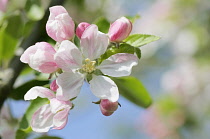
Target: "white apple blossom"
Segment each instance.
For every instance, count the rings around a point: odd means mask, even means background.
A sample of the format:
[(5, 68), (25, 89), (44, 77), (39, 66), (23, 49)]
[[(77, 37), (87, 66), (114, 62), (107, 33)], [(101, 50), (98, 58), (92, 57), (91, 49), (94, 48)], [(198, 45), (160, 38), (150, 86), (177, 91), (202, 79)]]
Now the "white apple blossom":
[(72, 106), (72, 103), (69, 101), (62, 101), (57, 99), (54, 93), (54, 92), (47, 88), (37, 86), (32, 88), (25, 94), (24, 99), (27, 100), (32, 100), (37, 98), (38, 97), (45, 98), (49, 99), (50, 103), (42, 106), (33, 114), (31, 122), (31, 126), (33, 130), (33, 131), (40, 132), (48, 132), (51, 128), (56, 129), (60, 129), (64, 128), (67, 123), (68, 119), (68, 114)]
[(82, 35), (80, 42), (81, 46), (81, 50), (78, 48), (71, 42), (67, 40), (61, 42), (60, 46), (54, 57), (57, 64), (64, 72), (57, 77), (57, 83), (59, 87), (56, 94), (57, 98), (66, 101), (77, 96), (79, 93), (85, 79), (86, 79), (86, 75), (92, 75), (92, 79), (89, 81), (91, 90), (93, 94), (97, 97), (101, 99), (107, 99), (112, 102), (116, 102), (119, 97), (119, 93), (117, 85), (107, 76), (99, 75), (94, 74), (94, 71), (99, 70), (105, 75), (115, 77), (126, 76), (130, 75), (133, 66), (137, 65), (138, 58), (135, 55), (126, 53), (119, 53), (111, 56), (107, 59), (103, 61), (99, 66), (97, 60), (97, 59), (106, 52), (109, 43), (109, 39), (107, 35), (98, 31), (98, 27), (93, 24), (86, 28), (86, 29)]

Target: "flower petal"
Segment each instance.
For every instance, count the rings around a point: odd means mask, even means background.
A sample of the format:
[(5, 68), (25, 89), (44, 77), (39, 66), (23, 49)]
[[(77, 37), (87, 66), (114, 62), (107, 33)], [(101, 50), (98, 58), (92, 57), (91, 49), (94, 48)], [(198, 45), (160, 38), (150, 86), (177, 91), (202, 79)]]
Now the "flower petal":
[(74, 22), (70, 16), (69, 17), (68, 13), (65, 13), (61, 14), (55, 17), (55, 19), (51, 20), (50, 19), (47, 21), (46, 28), (47, 34), (53, 39), (58, 42), (62, 42), (64, 40), (69, 40), (73, 38), (74, 34), (74, 30), (75, 26)]
[(56, 64), (54, 59), (54, 55), (56, 52), (54, 48), (48, 43), (44, 42), (39, 42), (25, 50), (25, 51), (21, 56), (20, 60), (24, 63), (28, 63), (30, 67), (40, 72), (47, 73), (51, 73), (57, 70), (57, 64)]
[(88, 59), (93, 60), (100, 57), (103, 53), (104, 54), (108, 46), (109, 40), (108, 35), (105, 34), (98, 31), (98, 27), (95, 25), (93, 24), (86, 28), (86, 29), (82, 35), (81, 38), (81, 48), (83, 55), (84, 53), (85, 58), (90, 58)]
[(49, 8), (50, 12), (49, 20), (51, 20), (55, 19), (55, 17), (61, 14), (68, 13), (64, 7), (62, 6), (54, 6)]
[(65, 108), (70, 109), (72, 107), (72, 103), (71, 105), (70, 101), (61, 101), (55, 98), (51, 99), (50, 100), (51, 112), (53, 113), (57, 113), (59, 111), (63, 109), (67, 109)]
[(46, 25), (46, 30), (48, 35), (56, 41), (60, 42), (64, 40), (68, 40), (73, 38), (74, 34), (74, 30), (75, 26), (74, 22), (70, 16), (69, 16), (67, 11), (66, 10), (63, 6), (54, 6), (50, 8), (49, 7), (50, 13), (50, 15)]
[(132, 67), (138, 64), (138, 59), (135, 55), (126, 53), (119, 53), (111, 56), (107, 59), (102, 62), (97, 68), (101, 70), (104, 74), (114, 77), (129, 76), (131, 72)]
[(57, 85), (60, 87), (57, 89), (56, 98), (60, 100), (66, 101), (77, 96), (79, 93), (83, 84), (84, 80), (84, 76), (78, 73), (69, 72), (65, 72), (61, 74), (60, 74), (57, 79)]
[(54, 128), (52, 129), (58, 129), (59, 130), (63, 128), (64, 128), (67, 123), (68, 119), (68, 114), (70, 109), (67, 108), (63, 110), (58, 112), (54, 117), (53, 120)]
[(40, 132), (45, 132), (49, 131), (50, 128), (53, 127), (53, 119), (54, 115), (51, 111), (51, 108), (49, 104), (46, 104), (44, 105), (37, 110), (32, 117), (31, 126), (33, 130), (33, 131)]
[(66, 40), (62, 42), (56, 54), (55, 55), (55, 60), (59, 68), (60, 67), (62, 70), (67, 71), (71, 71), (79, 68), (82, 67), (82, 55), (78, 48), (71, 42), (67, 40)]
[(119, 93), (117, 85), (109, 78), (104, 76), (97, 76), (93, 75), (93, 77), (91, 81), (90, 82), (90, 87), (93, 94), (97, 97), (101, 99), (107, 99), (111, 101), (111, 102), (115, 102), (117, 101), (119, 97)]
[(21, 62), (25, 63), (29, 63), (30, 61), (30, 56), (32, 55), (39, 49), (43, 51), (46, 51), (50, 53), (55, 54), (56, 51), (55, 50), (49, 43), (43, 42), (40, 42), (36, 43), (37, 44), (31, 46), (25, 50), (23, 54), (22, 54), (20, 58)]
[(37, 98), (38, 97), (51, 99), (55, 97), (55, 95), (50, 89), (42, 87), (37, 86), (32, 88), (24, 95), (24, 100), (32, 100)]

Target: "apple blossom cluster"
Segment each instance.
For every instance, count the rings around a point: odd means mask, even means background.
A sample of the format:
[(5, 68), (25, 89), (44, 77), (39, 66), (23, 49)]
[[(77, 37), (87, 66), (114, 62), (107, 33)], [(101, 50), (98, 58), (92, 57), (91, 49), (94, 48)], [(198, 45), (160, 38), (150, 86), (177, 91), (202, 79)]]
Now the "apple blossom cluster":
[[(20, 57), (21, 62), (26, 63), (33, 69), (40, 72), (49, 74), (56, 79), (50, 84), (50, 89), (48, 88), (36, 86), (32, 88), (25, 94), (24, 99), (27, 100), (32, 100), (38, 97), (46, 98), (50, 101), (38, 109), (32, 116), (31, 125), (32, 129), (37, 132), (46, 132), (52, 129), (60, 129), (64, 128), (67, 122), (69, 113), (73, 106), (72, 100), (77, 97), (80, 92), (82, 85), (86, 82), (90, 85), (90, 89), (95, 96), (99, 98), (98, 104), (103, 115), (108, 116), (118, 109), (118, 105), (119, 91), (117, 86), (111, 78), (116, 77), (129, 76), (131, 73), (132, 67), (138, 65), (138, 58), (135, 54), (127, 53), (117, 53), (112, 55), (105, 59), (100, 57), (107, 52), (111, 45), (116, 47), (120, 46), (115, 44), (122, 43), (129, 35), (132, 29), (132, 24), (125, 16), (118, 19), (113, 23), (111, 25), (107, 34), (99, 31), (97, 25), (84, 22), (80, 23), (75, 30), (75, 24), (64, 7), (60, 6), (55, 6), (50, 8), (50, 15), (46, 25), (46, 30), (48, 35), (58, 43), (54, 46), (46, 42), (38, 42), (34, 45), (29, 47)], [(81, 43), (77, 47), (74, 41), (74, 37), (78, 37)]]

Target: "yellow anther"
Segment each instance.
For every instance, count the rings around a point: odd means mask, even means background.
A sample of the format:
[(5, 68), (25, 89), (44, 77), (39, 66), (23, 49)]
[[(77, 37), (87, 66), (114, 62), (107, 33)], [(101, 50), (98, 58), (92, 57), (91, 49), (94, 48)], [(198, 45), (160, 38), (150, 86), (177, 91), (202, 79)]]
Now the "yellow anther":
[(82, 67), (82, 70), (85, 72), (90, 73), (94, 71), (95, 69), (95, 67), (96, 61), (91, 61), (91, 60), (87, 58), (86, 60), (85, 58), (85, 63)]

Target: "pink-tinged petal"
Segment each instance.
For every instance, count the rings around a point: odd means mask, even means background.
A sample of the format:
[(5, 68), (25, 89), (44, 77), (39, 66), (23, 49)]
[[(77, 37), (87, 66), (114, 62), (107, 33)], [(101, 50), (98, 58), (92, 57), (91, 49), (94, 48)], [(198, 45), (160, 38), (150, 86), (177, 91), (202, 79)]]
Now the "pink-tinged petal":
[(58, 42), (60, 42), (64, 40), (69, 40), (73, 38), (74, 34), (74, 30), (75, 26), (74, 22), (70, 16), (68, 14), (64, 7), (60, 6), (55, 6), (50, 8), (50, 15), (46, 25), (46, 30), (48, 35), (53, 39)]
[(54, 6), (49, 8), (50, 12), (49, 20), (50, 19), (51, 20), (55, 19), (55, 17), (61, 14), (68, 13), (64, 7), (62, 6)]
[(0, 0), (0, 11), (5, 12), (7, 8), (8, 0)]
[(30, 56), (30, 59), (29, 66), (34, 69), (40, 72), (46, 73), (50, 73), (55, 72), (58, 68), (56, 63), (54, 59), (54, 55), (50, 53), (46, 52), (48, 51), (43, 51), (39, 49), (34, 54)]
[(79, 94), (84, 81), (84, 76), (78, 73), (69, 72), (65, 72), (61, 74), (60, 74), (57, 79), (57, 83), (59, 87), (57, 90), (56, 97), (57, 99), (61, 100), (66, 101), (77, 96)]
[(30, 56), (34, 54), (34, 52), (35, 54), (37, 50), (47, 51), (48, 53), (52, 53), (52, 55), (56, 53), (55, 49), (48, 43), (44, 42), (39, 42), (35, 44), (36, 45), (31, 46), (25, 50), (23, 54), (22, 54), (20, 58), (21, 62), (25, 63), (29, 63), (30, 61)]
[(53, 127), (53, 119), (54, 115), (51, 111), (51, 108), (49, 104), (46, 104), (44, 105), (37, 110), (32, 117), (31, 124), (32, 130), (36, 132), (48, 132), (51, 127)]
[(57, 64), (56, 64), (54, 59), (54, 55), (56, 52), (54, 48), (48, 43), (44, 42), (39, 42), (25, 50), (25, 51), (21, 56), (20, 58), (21, 62), (26, 63), (28, 63), (30, 67), (40, 72), (47, 73), (51, 73), (57, 70)]
[(32, 100), (38, 98), (36, 97), (46, 98), (50, 99), (55, 98), (55, 95), (50, 89), (42, 87), (37, 86), (32, 88), (24, 95), (24, 100)]
[(53, 81), (50, 85), (50, 89), (55, 92), (57, 91), (58, 87), (57, 82), (56, 84), (56, 79), (54, 80)]
[(77, 37), (81, 39), (81, 37), (83, 33), (88, 26), (90, 26), (90, 24), (85, 22), (81, 22), (78, 26), (76, 30), (76, 33)]
[(116, 102), (117, 101), (119, 97), (119, 93), (117, 85), (109, 78), (104, 76), (97, 76), (93, 75), (93, 77), (91, 81), (90, 82), (90, 87), (93, 94), (97, 97), (101, 99), (107, 99), (112, 102)]
[(98, 27), (95, 25), (93, 24), (86, 28), (86, 29), (82, 35), (81, 40), (81, 48), (82, 52), (85, 57), (86, 58), (90, 58), (88, 59), (93, 60), (100, 57), (103, 53), (104, 54), (107, 49), (109, 43), (109, 39), (107, 35), (98, 31)]
[(66, 40), (62, 42), (56, 54), (55, 55), (55, 60), (59, 68), (60, 67), (62, 70), (67, 71), (71, 71), (82, 67), (82, 55), (78, 48), (71, 42), (67, 40)]
[(53, 113), (57, 113), (59, 111), (63, 109), (70, 109), (72, 107), (72, 103), (71, 105), (70, 101), (61, 101), (55, 98), (51, 99), (50, 100), (51, 112)]
[(118, 102), (116, 101), (117, 102), (112, 102), (107, 99), (102, 99), (100, 103), (100, 109), (103, 115), (105, 116), (109, 116), (113, 114), (115, 110), (116, 111), (118, 107)]
[(121, 17), (121, 18), (117, 20), (112, 24), (111, 25), (111, 26), (108, 33), (109, 36), (111, 41), (114, 42), (120, 42), (124, 40), (124, 39), (128, 37), (132, 29), (132, 23), (127, 18), (123, 17)]
[(53, 120), (54, 128), (52, 129), (58, 129), (59, 130), (64, 128), (68, 121), (68, 117), (69, 111), (70, 109), (67, 108), (63, 110), (58, 112), (54, 117)]
[(129, 76), (131, 72), (132, 67), (138, 64), (138, 59), (135, 55), (131, 54), (123, 53), (119, 53), (111, 56), (107, 59), (102, 62), (97, 68), (101, 70), (105, 75), (108, 75), (114, 77)]
[(100, 107), (101, 107), (106, 110), (109, 111), (116, 111), (118, 107), (118, 102), (112, 102), (107, 99), (102, 99), (100, 103)]

